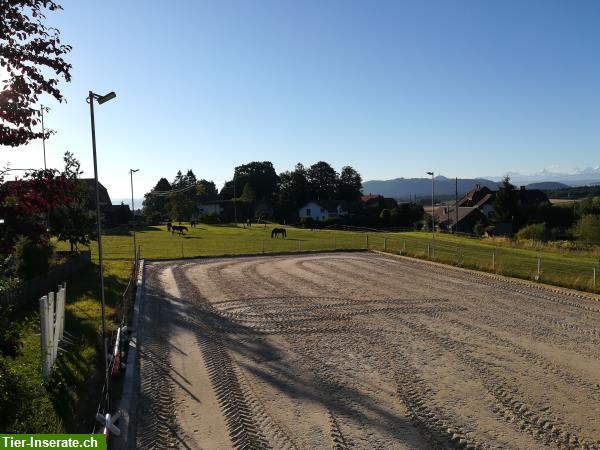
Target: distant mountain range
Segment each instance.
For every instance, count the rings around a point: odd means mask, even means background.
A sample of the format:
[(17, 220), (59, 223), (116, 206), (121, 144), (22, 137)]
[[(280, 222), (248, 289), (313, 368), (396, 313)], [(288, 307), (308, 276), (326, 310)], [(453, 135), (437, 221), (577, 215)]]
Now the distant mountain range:
[[(375, 180), (363, 182), (363, 194), (377, 194), (398, 199), (421, 198), (427, 198), (431, 197), (432, 182), (430, 178), (399, 178), (391, 180)], [(501, 182), (483, 178), (476, 178), (472, 179), (458, 179), (458, 195), (462, 196), (477, 185), (485, 186), (492, 190), (497, 190), (500, 183)], [(455, 196), (455, 179), (447, 178), (443, 176), (437, 176), (435, 179), (435, 196)], [(525, 185), (527, 189), (541, 189), (543, 190), (567, 188), (571, 186), (564, 183), (558, 182), (546, 182), (529, 183)], [(517, 184), (518, 188), (522, 184)]]
[[(544, 169), (535, 173), (526, 175), (516, 172), (509, 172), (508, 175), (514, 184), (525, 185), (533, 183), (545, 182), (549, 181), (563, 183), (570, 186), (579, 186), (600, 184), (600, 165), (593, 167), (589, 167), (582, 169), (576, 169), (569, 172), (561, 172), (550, 169)], [(485, 176), (484, 178), (499, 182), (503, 177)]]

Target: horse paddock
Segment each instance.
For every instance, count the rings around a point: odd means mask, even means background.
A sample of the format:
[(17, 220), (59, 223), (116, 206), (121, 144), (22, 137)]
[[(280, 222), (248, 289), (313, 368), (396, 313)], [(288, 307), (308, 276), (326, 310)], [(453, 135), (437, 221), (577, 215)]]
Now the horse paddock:
[(145, 264), (138, 332), (139, 368), (131, 426), (132, 448), (255, 449), (407, 449), (462, 448), (479, 449), (600, 448), (600, 304), (597, 297), (414, 260), (364, 252), (331, 253), (155, 262)]

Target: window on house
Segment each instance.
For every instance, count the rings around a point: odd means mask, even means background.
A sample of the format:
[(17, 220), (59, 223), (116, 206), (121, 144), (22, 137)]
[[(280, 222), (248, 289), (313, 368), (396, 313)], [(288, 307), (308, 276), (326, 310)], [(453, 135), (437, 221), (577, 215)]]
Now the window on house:
[(311, 209), (309, 208), (306, 209), (306, 214), (307, 216), (311, 216)]

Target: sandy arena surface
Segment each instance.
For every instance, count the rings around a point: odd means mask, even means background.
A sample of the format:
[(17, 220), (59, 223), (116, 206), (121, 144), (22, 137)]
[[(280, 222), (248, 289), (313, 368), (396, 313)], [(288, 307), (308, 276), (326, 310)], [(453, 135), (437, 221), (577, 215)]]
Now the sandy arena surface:
[(592, 296), (474, 273), (415, 260), (368, 253), (331, 253), (323, 254), (211, 259), (146, 264), (138, 340), (140, 359), (140, 380), (135, 430), (136, 448), (246, 449), (412, 449), (457, 448), (483, 449), (600, 448), (600, 301)]

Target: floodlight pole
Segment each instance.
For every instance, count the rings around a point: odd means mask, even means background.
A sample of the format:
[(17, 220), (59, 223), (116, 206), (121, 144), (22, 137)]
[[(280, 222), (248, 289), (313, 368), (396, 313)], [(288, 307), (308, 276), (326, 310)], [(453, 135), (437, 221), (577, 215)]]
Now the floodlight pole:
[(90, 106), (91, 130), (92, 138), (93, 156), (94, 172), (95, 188), (98, 243), (99, 267), (102, 324), (102, 333), (103, 349), (104, 353), (103, 357), (105, 366), (105, 380), (107, 392), (109, 388), (109, 374), (108, 351), (106, 331), (106, 310), (104, 286), (103, 267), (103, 262), (102, 241), (99, 190), (99, 186), (97, 164), (96, 141), (95, 132), (94, 106), (94, 100), (101, 97), (89, 90), (89, 95), (87, 99)]
[(42, 135), (43, 150), (44, 162), (44, 170), (47, 170), (46, 160), (45, 139), (44, 115), (44, 106), (40, 104), (41, 108), (40, 107), (41, 115)]
[(431, 172), (427, 172), (427, 174), (431, 175), (432, 179), (432, 239), (434, 243), (435, 241), (435, 222), (434, 201), (434, 173), (433, 171)]
[(137, 249), (136, 240), (136, 225), (135, 210), (134, 203), (133, 184), (133, 180), (132, 175), (133, 173), (138, 171), (140, 169), (130, 169), (131, 189), (131, 200), (132, 208), (133, 230), (133, 240), (134, 258), (134, 262), (135, 264), (136, 254), (136, 247)]

